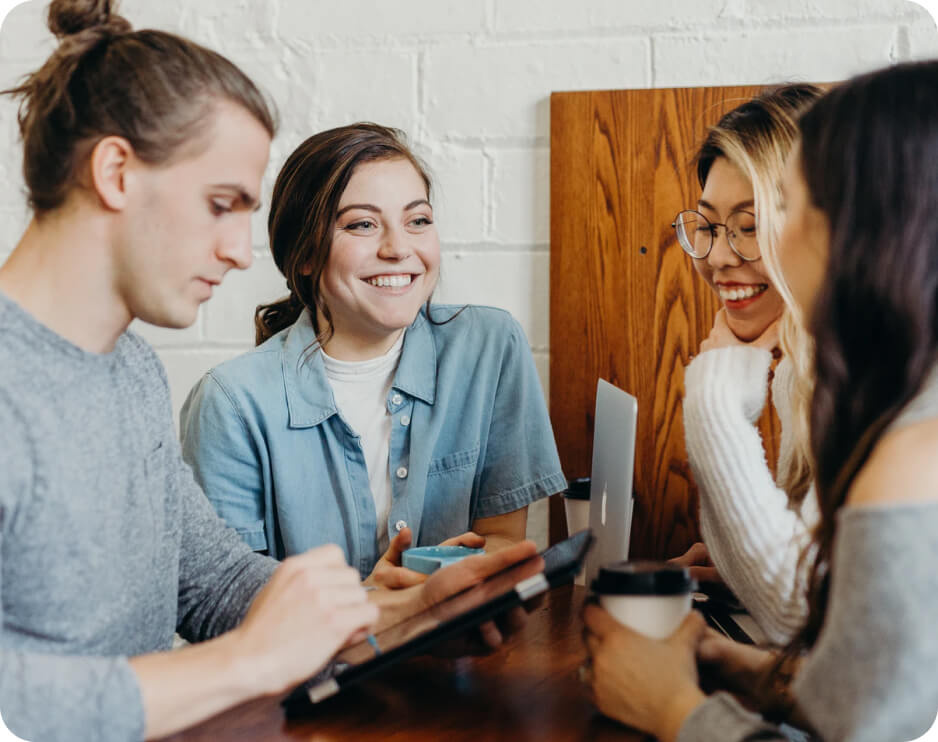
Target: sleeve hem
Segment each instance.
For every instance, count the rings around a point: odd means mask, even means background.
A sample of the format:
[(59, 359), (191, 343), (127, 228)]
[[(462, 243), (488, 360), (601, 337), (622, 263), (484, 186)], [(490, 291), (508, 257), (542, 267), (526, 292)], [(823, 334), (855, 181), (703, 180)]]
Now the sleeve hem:
[(527, 484), (507, 491), (487, 496), (479, 505), (474, 514), (474, 519), (492, 517), (505, 514), (522, 508), (536, 501), (562, 491), (566, 488), (567, 482), (562, 472), (558, 471)]
[(723, 691), (710, 696), (707, 701), (696, 708), (686, 719), (678, 735), (676, 742), (726, 742), (730, 740), (785, 740), (786, 738), (778, 729), (768, 724), (757, 714), (747, 711), (731, 696)]

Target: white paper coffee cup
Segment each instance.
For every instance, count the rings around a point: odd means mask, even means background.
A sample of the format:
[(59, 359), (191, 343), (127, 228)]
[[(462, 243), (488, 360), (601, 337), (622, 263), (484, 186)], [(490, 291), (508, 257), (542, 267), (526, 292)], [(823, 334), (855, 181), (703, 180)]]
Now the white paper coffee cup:
[(598, 596), (600, 605), (622, 624), (651, 638), (660, 639), (670, 636), (682, 622), (692, 608), (692, 595), (697, 586), (686, 568), (659, 562), (637, 561), (625, 561), (602, 566), (592, 585), (593, 592)]

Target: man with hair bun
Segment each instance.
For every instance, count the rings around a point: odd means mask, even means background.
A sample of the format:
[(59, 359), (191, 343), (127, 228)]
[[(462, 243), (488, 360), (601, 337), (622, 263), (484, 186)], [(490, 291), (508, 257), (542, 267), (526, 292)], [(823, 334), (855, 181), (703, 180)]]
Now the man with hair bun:
[[(171, 33), (133, 29), (105, 0), (53, 0), (47, 23), (61, 43), (44, 65), (10, 93), (20, 98), (19, 123), (24, 145), (24, 175), (33, 218), (0, 274), (0, 709), (11, 730), (28, 740), (134, 740), (168, 735), (255, 696), (278, 693), (320, 670), (342, 645), (360, 638), (376, 623), (393, 622), (535, 552), (530, 542), (441, 571), (421, 586), (389, 595), (367, 594), (335, 545), (311, 550), (281, 563), (256, 554), (219, 520), (180, 457), (164, 369), (150, 347), (127, 329), (134, 317), (162, 327), (187, 327), (230, 268), (246, 269), (251, 261), (250, 225), (275, 128), (270, 110), (254, 84), (226, 58)], [(196, 646), (169, 653), (176, 630)]]

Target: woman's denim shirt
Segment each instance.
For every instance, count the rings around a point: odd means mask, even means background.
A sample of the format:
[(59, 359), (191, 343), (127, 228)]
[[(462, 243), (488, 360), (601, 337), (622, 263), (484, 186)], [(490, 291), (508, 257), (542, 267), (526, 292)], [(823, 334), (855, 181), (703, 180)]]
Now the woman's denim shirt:
[[(297, 322), (247, 354), (213, 368), (191, 391), (181, 413), (183, 453), (216, 510), (254, 548), (280, 558), (328, 543), (341, 545), (349, 562), (366, 577), (379, 559), (375, 510), (360, 439), (339, 412), (318, 351), (309, 312), (304, 312)], [(412, 528), (415, 545), (433, 545), (470, 529), (473, 521), (514, 511), (566, 488), (543, 396), (527, 340), (517, 322), (506, 311), (470, 305), (451, 321), (439, 325), (429, 322), (423, 308), (406, 334), (401, 357), (386, 404), (393, 421), (388, 455), (393, 495), (387, 529), (392, 535), (405, 526)], [(447, 320), (460, 308), (434, 304), (431, 314), (435, 321)]]

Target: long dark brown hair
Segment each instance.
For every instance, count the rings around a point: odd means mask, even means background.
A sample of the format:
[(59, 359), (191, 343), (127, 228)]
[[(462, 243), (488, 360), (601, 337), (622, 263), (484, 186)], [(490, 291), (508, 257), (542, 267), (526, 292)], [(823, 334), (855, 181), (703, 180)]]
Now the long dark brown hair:
[(813, 537), (815, 555), (809, 578), (807, 623), (788, 648), (789, 657), (816, 643), (826, 614), (837, 512), (844, 504), (853, 481), (886, 430), (921, 387), (938, 356), (938, 92), (938, 62), (906, 63), (855, 78), (824, 95), (800, 120), (800, 163), (811, 201), (827, 218), (830, 228), (828, 267), (808, 322), (816, 342), (815, 385), (810, 411), (811, 443), (821, 519)]
[[(341, 197), (356, 168), (363, 163), (404, 158), (411, 163), (424, 182), (430, 200), (431, 180), (427, 170), (406, 144), (403, 132), (373, 123), (358, 123), (318, 133), (308, 138), (290, 155), (278, 176), (274, 187), (268, 225), (270, 245), (275, 263), (286, 279), (289, 296), (274, 302), (258, 306), (255, 315), (256, 341), (258, 345), (295, 322), (306, 307), (310, 310), (317, 335), (315, 345), (323, 346), (332, 335), (331, 313), (320, 292), (320, 278), (330, 255), (333, 229)], [(319, 327), (318, 314), (325, 318), (325, 326)]]
[(174, 34), (153, 30), (133, 31), (129, 22), (114, 12), (112, 0), (53, 0), (48, 9), (48, 26), (61, 43), (48, 60), (17, 87), (2, 92), (21, 98), (18, 120), (24, 146), (23, 170), (30, 205), (38, 217), (62, 205), (78, 178), (78, 171), (100, 139), (113, 135), (127, 139), (140, 159), (150, 164), (164, 164), (202, 142), (218, 100), (231, 101), (246, 110), (273, 136), (276, 128), (274, 117), (263, 95), (240, 69), (221, 55)]

